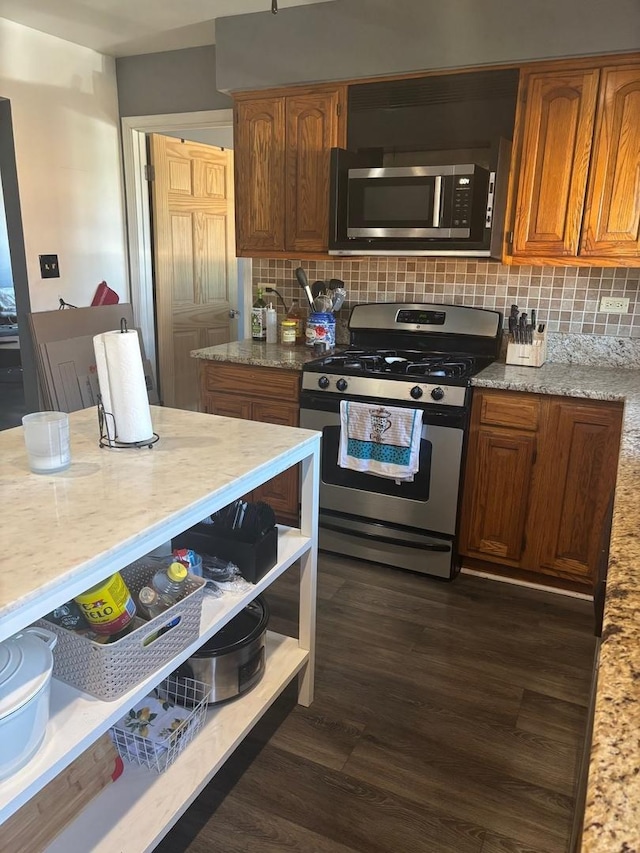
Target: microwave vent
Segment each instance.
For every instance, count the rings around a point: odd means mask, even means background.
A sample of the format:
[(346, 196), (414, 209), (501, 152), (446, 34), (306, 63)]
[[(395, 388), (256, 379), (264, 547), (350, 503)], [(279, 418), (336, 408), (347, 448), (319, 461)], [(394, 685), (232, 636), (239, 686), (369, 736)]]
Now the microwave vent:
[(362, 84), (349, 87), (349, 110), (351, 114), (373, 110), (409, 108), (476, 101), (496, 100), (514, 97), (517, 90), (519, 73), (517, 69), (505, 69), (494, 71), (462, 73), (450, 75), (435, 75), (427, 77)]

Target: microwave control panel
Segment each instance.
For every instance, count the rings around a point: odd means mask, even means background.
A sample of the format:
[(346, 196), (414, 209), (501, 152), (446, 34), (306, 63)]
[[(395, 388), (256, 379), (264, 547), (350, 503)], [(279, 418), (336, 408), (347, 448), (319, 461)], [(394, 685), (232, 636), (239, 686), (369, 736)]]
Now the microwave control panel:
[(473, 175), (455, 176), (453, 199), (452, 225), (455, 226), (469, 227), (471, 216), (471, 206), (473, 183)]

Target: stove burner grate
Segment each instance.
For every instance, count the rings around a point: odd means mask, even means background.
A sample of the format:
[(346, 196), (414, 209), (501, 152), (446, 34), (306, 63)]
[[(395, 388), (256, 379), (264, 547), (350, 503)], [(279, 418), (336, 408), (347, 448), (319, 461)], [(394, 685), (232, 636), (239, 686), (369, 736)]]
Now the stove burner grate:
[(317, 366), (330, 372), (349, 371), (358, 374), (388, 374), (401, 376), (446, 377), (464, 378), (472, 375), (476, 369), (476, 359), (472, 356), (460, 354), (426, 353), (418, 351), (382, 349), (377, 351), (350, 350), (328, 357), (318, 362)]

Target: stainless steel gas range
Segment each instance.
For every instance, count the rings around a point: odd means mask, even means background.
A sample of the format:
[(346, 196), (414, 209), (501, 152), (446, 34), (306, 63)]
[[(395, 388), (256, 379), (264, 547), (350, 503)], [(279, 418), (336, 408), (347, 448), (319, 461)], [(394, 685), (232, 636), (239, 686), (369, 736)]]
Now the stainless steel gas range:
[[(502, 315), (496, 311), (441, 304), (377, 303), (354, 306), (349, 320), (350, 346), (304, 365), (302, 381), (300, 426), (322, 431), (320, 506), (320, 548), (451, 580), (459, 570), (456, 542), (461, 478), (471, 399), (470, 378), (498, 357), (502, 327)], [(340, 467), (338, 460), (341, 424), (340, 402), (346, 400), (421, 410), (423, 423), (419, 452), (419, 469), (410, 483)]]

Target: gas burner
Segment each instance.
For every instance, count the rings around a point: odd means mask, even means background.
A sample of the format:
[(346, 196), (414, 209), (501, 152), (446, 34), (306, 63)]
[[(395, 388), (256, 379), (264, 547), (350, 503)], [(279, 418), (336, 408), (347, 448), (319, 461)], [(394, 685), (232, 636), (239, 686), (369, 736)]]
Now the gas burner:
[(392, 376), (408, 376), (464, 378), (472, 375), (476, 368), (476, 359), (472, 356), (464, 354), (425, 353), (418, 350), (403, 350), (383, 349), (374, 351), (350, 349), (343, 352), (320, 359), (313, 363), (316, 368), (330, 373), (347, 372), (352, 375), (384, 374)]

